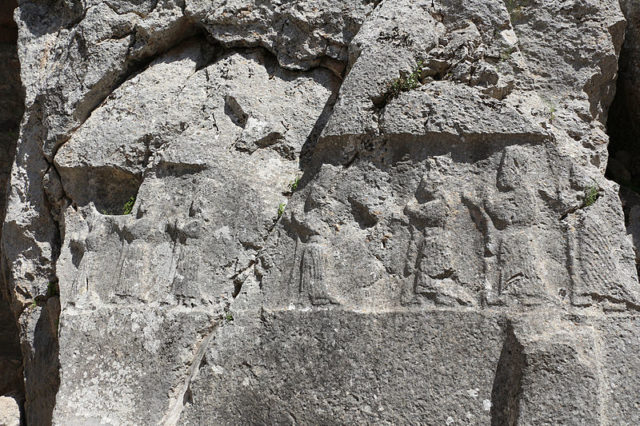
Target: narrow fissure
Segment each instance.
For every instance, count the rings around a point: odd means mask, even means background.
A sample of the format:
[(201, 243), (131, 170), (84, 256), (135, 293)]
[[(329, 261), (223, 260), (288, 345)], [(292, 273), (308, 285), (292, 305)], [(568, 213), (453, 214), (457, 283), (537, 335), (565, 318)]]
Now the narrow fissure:
[(616, 182), (620, 185), (619, 195), (622, 202), (628, 234), (632, 236), (636, 257), (636, 267), (640, 272), (640, 8), (634, 7), (632, 2), (622, 0), (621, 5), (627, 21), (627, 27), (624, 41), (620, 54), (618, 76), (615, 97), (609, 111), (607, 123), (607, 132), (610, 138), (608, 147), (609, 157), (606, 173), (606, 177)]
[(505, 329), (505, 338), (496, 371), (492, 388), (491, 403), (491, 426), (512, 426), (518, 424), (519, 410), (523, 371), (525, 366), (526, 361), (522, 345), (518, 340), (515, 334), (512, 324), (507, 323)]
[[(4, 65), (0, 66), (0, 241), (2, 234), (2, 225), (5, 215), (7, 199), (7, 191), (10, 178), (11, 167), (14, 159), (20, 122), (23, 114), (24, 96), (20, 79), (20, 66), (17, 53), (17, 39), (18, 33), (16, 24), (13, 19), (13, 12), (17, 4), (17, 0), (10, 0), (3, 3), (0, 9), (0, 63)], [(5, 264), (2, 260), (2, 249), (0, 245), (0, 316), (0, 396), (8, 396), (14, 398), (21, 412), (23, 410), (24, 400), (24, 390), (22, 356), (20, 348), (17, 323), (11, 308), (11, 299), (6, 281)]]

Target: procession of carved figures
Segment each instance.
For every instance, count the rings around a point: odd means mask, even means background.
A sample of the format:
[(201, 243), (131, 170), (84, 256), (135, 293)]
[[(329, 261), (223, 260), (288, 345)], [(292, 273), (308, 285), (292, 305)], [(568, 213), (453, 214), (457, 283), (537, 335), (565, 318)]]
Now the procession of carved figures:
[[(595, 293), (615, 298), (601, 283), (608, 282), (614, 287), (623, 280), (618, 270), (624, 270), (609, 253), (602, 252), (602, 248), (615, 247), (615, 241), (608, 241), (606, 233), (597, 231), (602, 226), (584, 217), (564, 213), (573, 209), (563, 205), (562, 194), (573, 191), (575, 199), (580, 197), (580, 192), (572, 188), (572, 176), (557, 176), (551, 186), (541, 187), (536, 177), (548, 172), (547, 148), (541, 145), (509, 145), (491, 155), (487, 160), (496, 163), (494, 168), (469, 163), (457, 163), (448, 155), (427, 158), (422, 165), (422, 176), (402, 209), (404, 225), (411, 235), (405, 250), (403, 271), (399, 276), (389, 276), (389, 280), (400, 280), (396, 293), (389, 295), (398, 305), (455, 306), (507, 306), (518, 304), (529, 306), (544, 303), (587, 303)], [(294, 270), (291, 275), (296, 282), (290, 283), (291, 295), (296, 303), (319, 306), (332, 305), (358, 306), (360, 298), (354, 294), (372, 284), (361, 283), (362, 275), (353, 274), (359, 265), (351, 264), (348, 270), (336, 271), (342, 267), (335, 252), (341, 250), (334, 233), (321, 231), (297, 241)], [(314, 212), (306, 212), (307, 227), (312, 228), (316, 220)], [(336, 280), (331, 277), (339, 276), (352, 278)]]

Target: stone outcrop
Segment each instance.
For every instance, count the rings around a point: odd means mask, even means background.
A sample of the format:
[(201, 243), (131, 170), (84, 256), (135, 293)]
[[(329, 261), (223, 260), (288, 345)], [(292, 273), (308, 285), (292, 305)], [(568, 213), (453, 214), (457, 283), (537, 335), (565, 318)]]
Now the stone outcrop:
[[(15, 151), (21, 117), (23, 112), (23, 94), (19, 75), (20, 69), (17, 53), (17, 27), (12, 17), (13, 10), (16, 6), (15, 2), (10, 1), (4, 3), (0, 11), (0, 62), (2, 66), (0, 70), (0, 224), (4, 218), (6, 207), (6, 190), (10, 174)], [(22, 359), (16, 322), (9, 305), (11, 297), (3, 277), (4, 271), (2, 265), (2, 250), (0, 246), (0, 395), (10, 395), (18, 401), (22, 400), (24, 392), (22, 369)], [(3, 400), (1, 412), (8, 417), (0, 419), (0, 424), (11, 423), (10, 418), (14, 417), (10, 407), (17, 407), (16, 403), (9, 404), (9, 399)], [(2, 236), (2, 229), (0, 225), (0, 240)]]
[(15, 399), (8, 397), (2, 396), (0, 399), (0, 424), (7, 426), (20, 426), (20, 412), (18, 404)]
[(636, 263), (640, 265), (640, 198), (638, 194), (640, 190), (640, 149), (636, 143), (640, 134), (638, 123), (640, 116), (640, 110), (637, 103), (638, 95), (637, 83), (640, 78), (640, 52), (639, 48), (640, 32), (640, 9), (636, 3), (627, 0), (621, 2), (622, 9), (629, 24), (626, 29), (625, 38), (620, 55), (616, 97), (611, 106), (607, 126), (610, 137), (609, 150), (611, 154), (607, 167), (607, 176), (620, 184), (620, 195), (625, 215), (625, 221), (628, 233), (633, 237), (636, 256)]
[(629, 213), (626, 220), (617, 184), (605, 178), (616, 82), (620, 50), (632, 51), (637, 23), (629, 17), (634, 6), (613, 0), (538, 1), (534, 0), (218, 1), (60, 2), (27, 1), (16, 8), (20, 73), (25, 107), (11, 171), (1, 250), (5, 291), (12, 312), (0, 324), (18, 324), (24, 377), (24, 411), (27, 424), (417, 423), (438, 424), (634, 424), (640, 421), (635, 395), (640, 391), (639, 331), (640, 288)]

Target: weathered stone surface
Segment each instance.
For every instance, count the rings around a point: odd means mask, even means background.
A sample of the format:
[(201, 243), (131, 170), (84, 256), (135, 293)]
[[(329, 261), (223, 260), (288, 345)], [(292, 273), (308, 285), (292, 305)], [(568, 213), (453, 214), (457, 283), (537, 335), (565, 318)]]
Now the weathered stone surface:
[[(12, 1), (7, 1), (0, 8), (0, 62), (2, 66), (0, 70), (0, 241), (2, 237), (2, 228), (1, 224), (4, 220), (6, 205), (6, 190), (14, 157), (20, 122), (23, 112), (23, 92), (20, 80), (20, 66), (17, 55), (17, 27), (12, 17), (13, 10), (18, 5)], [(8, 290), (4, 277), (6, 273), (2, 259), (2, 250), (0, 245), (0, 395), (11, 395), (20, 403), (24, 396), (24, 390), (22, 370), (22, 361), (16, 319), (10, 308), (11, 295)], [(0, 420), (2, 424), (14, 424), (20, 420), (19, 412), (14, 414), (8, 407), (4, 407), (7, 418)]]
[(639, 368), (634, 361), (640, 293), (630, 226), (618, 196), (618, 186), (604, 177), (607, 159), (605, 124), (614, 92), (618, 58), (625, 34), (625, 20), (617, 0), (552, 2), (483, 0), (419, 1), (166, 1), (152, 2), (23, 2), (16, 13), (26, 112), (14, 161), (2, 238), (2, 255), (12, 311), (18, 318), (24, 363), (27, 422), (35, 424), (431, 423), (440, 424), (635, 424), (639, 411), (633, 396), (640, 392)]
[(621, 184), (620, 195), (623, 205), (628, 233), (633, 236), (636, 258), (640, 260), (640, 218), (638, 214), (640, 210), (640, 197), (638, 193), (640, 178), (640, 147), (637, 142), (640, 132), (637, 121), (640, 117), (640, 111), (637, 100), (639, 95), (637, 82), (640, 78), (640, 8), (636, 2), (622, 0), (621, 6), (628, 23), (625, 33), (625, 40), (620, 54), (616, 96), (611, 106), (607, 124), (610, 139), (609, 150), (612, 156), (607, 166), (607, 177)]
[(263, 313), (260, 334), (247, 334), (240, 325), (230, 324), (221, 329), (206, 356), (198, 377), (191, 384), (192, 398), (180, 420), (180, 424), (219, 424), (240, 418), (249, 423), (305, 424), (366, 422), (421, 423), (461, 423), (488, 424), (491, 418), (492, 384), (500, 355), (503, 334), (496, 314), (439, 311), (417, 313), (411, 312), (362, 313), (329, 310), (310, 312), (286, 310)]
[(202, 23), (209, 34), (226, 47), (262, 46), (275, 53), (280, 64), (285, 67), (296, 69), (307, 69), (328, 61), (327, 65), (334, 61), (346, 61), (348, 46), (362, 24), (365, 17), (374, 7), (376, 0), (349, 0), (338, 2), (327, 0), (313, 0), (302, 2), (288, 0), (271, 2), (249, 1), (216, 1), (196, 0), (185, 4), (185, 16)]
[(20, 426), (20, 412), (18, 404), (12, 397), (0, 397), (0, 424), (7, 426)]
[[(181, 404), (187, 389), (183, 386), (190, 366), (194, 361), (198, 366), (198, 345), (202, 340), (205, 345), (216, 326), (210, 314), (203, 310), (199, 312), (179, 308), (167, 309), (140, 305), (123, 307), (102, 307), (90, 312), (83, 312), (76, 308), (66, 309), (60, 334), (61, 386), (53, 418), (65, 424), (139, 424), (141, 416), (148, 423), (161, 423), (168, 407), (177, 401)], [(103, 342), (103, 349), (97, 352), (87, 351), (98, 341)], [(130, 353), (136, 353), (135, 362), (130, 357)]]
[[(197, 336), (183, 337), (185, 328), (203, 336), (212, 331), (256, 263), (256, 256), (277, 218), (279, 204), (286, 200), (287, 185), (297, 178), (299, 153), (336, 86), (336, 77), (324, 68), (302, 73), (283, 70), (265, 51), (220, 52), (212, 64), (203, 66), (207, 44), (202, 40), (191, 40), (158, 58), (143, 72), (119, 86), (58, 151), (54, 162), (71, 205), (64, 212), (65, 238), (57, 264), (63, 312), (61, 319), (61, 367), (63, 376), (54, 418), (80, 422), (101, 420), (110, 423), (135, 423), (141, 411), (153, 413), (150, 422), (173, 420), (175, 403), (182, 407), (188, 368), (199, 366), (195, 352), (178, 367), (174, 356), (159, 370), (153, 358), (159, 348), (172, 348), (177, 339), (193, 344), (180, 350), (180, 358), (196, 350)], [(141, 362), (123, 377), (121, 370), (128, 359), (116, 362), (101, 361), (101, 374), (89, 399), (82, 381), (74, 378), (85, 373), (84, 359), (69, 355), (89, 342), (77, 342), (75, 336), (89, 324), (101, 323), (106, 314), (96, 317), (93, 309), (112, 309), (111, 316), (128, 317), (131, 305), (152, 306), (152, 316), (171, 315), (177, 309), (184, 315), (183, 326), (159, 335), (148, 362)], [(137, 395), (148, 386), (139, 381), (165, 369), (175, 369), (177, 374), (154, 385), (141, 405), (117, 406), (117, 399), (103, 397), (104, 387), (123, 386), (115, 395)], [(111, 349), (128, 355), (138, 330), (157, 320), (144, 317), (132, 325), (132, 336), (112, 342)], [(137, 198), (131, 214), (122, 216), (122, 207), (132, 195)], [(98, 148), (89, 149), (93, 141), (100, 141)], [(110, 377), (119, 377), (113, 385), (108, 385)], [(154, 395), (169, 395), (158, 401)], [(96, 404), (104, 409), (96, 413)]]
[(640, 421), (640, 412), (638, 408), (638, 402), (636, 397), (639, 366), (638, 359), (632, 354), (637, 350), (640, 343), (638, 319), (634, 317), (622, 316), (608, 321), (603, 321), (598, 326), (601, 338), (595, 349), (600, 356), (601, 371), (608, 379), (599, 391), (607, 405), (606, 411), (607, 415), (607, 421), (611, 424), (633, 424)]

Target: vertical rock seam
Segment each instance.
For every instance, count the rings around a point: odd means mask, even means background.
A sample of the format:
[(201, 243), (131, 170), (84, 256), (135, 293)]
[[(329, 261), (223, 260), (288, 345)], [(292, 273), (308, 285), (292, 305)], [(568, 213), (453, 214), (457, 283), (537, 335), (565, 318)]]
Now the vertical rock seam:
[(190, 386), (192, 381), (197, 375), (206, 354), (207, 349), (214, 337), (219, 324), (214, 324), (213, 328), (199, 344), (189, 367), (187, 375), (184, 382), (176, 392), (176, 396), (170, 401), (169, 408), (165, 416), (160, 423), (165, 426), (174, 426), (179, 423), (180, 417), (185, 405), (191, 400), (191, 393)]
[(515, 335), (513, 325), (508, 321), (505, 330), (505, 336), (502, 349), (498, 363), (493, 385), (491, 397), (491, 426), (512, 426), (518, 424), (519, 408), (519, 401), (521, 390), (523, 372), (525, 365), (525, 357), (522, 344), (518, 341)]
[[(20, 122), (23, 112), (24, 96), (20, 78), (20, 67), (17, 54), (17, 26), (13, 19), (13, 12), (18, 3), (14, 0), (4, 1), (0, 7), (0, 81), (0, 242), (2, 235), (2, 225), (4, 221), (10, 172), (14, 157)], [(11, 309), (11, 295), (7, 286), (7, 273), (0, 243), (0, 396), (6, 395), (14, 397), (21, 407), (24, 401), (24, 388), (22, 372), (22, 356), (19, 343), (18, 330), (15, 317)]]
[(620, 0), (621, 7), (627, 21), (624, 42), (620, 53), (616, 91), (616, 95), (610, 108), (607, 123), (607, 132), (611, 138), (608, 146), (609, 154), (606, 176), (621, 185), (619, 193), (623, 206), (627, 231), (633, 239), (636, 258), (636, 268), (640, 268), (640, 142), (640, 75), (640, 5), (630, 0)]

